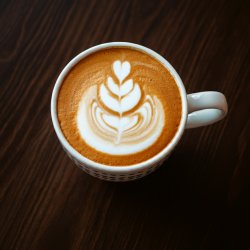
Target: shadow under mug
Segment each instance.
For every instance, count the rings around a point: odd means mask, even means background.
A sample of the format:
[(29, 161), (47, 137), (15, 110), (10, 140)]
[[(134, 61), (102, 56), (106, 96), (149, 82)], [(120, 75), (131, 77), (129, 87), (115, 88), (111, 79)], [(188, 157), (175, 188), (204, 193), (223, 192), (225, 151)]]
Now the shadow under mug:
[[(161, 164), (170, 154), (180, 140), (185, 129), (188, 128), (194, 128), (212, 124), (222, 119), (226, 116), (228, 108), (226, 98), (222, 93), (213, 91), (200, 92), (187, 95), (182, 81), (178, 74), (169, 62), (159, 54), (150, 49), (140, 45), (126, 42), (111, 42), (92, 47), (84, 51), (71, 60), (62, 71), (57, 80), (54, 87), (51, 100), (51, 115), (54, 128), (59, 140), (67, 154), (72, 159), (75, 164), (87, 173), (102, 180), (115, 181), (120, 182), (134, 180), (145, 176), (157, 169)], [(90, 160), (82, 155), (73, 148), (66, 139), (59, 125), (57, 113), (57, 99), (60, 88), (64, 78), (72, 68), (75, 65), (81, 60), (94, 52), (113, 47), (123, 47), (135, 49), (143, 52), (151, 56), (162, 63), (169, 71), (175, 80), (180, 92), (182, 104), (182, 114), (179, 127), (175, 135), (169, 144), (159, 153), (146, 161), (137, 164), (126, 166), (111, 166), (98, 163)]]

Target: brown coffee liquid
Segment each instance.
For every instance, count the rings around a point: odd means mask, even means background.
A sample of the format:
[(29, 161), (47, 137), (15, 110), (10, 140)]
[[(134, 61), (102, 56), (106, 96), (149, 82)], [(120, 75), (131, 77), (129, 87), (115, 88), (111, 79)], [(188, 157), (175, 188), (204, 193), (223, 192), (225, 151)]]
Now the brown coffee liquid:
[[(95, 162), (113, 166), (126, 166), (142, 162), (151, 158), (163, 150), (170, 142), (176, 133), (180, 123), (182, 111), (182, 104), (179, 90), (173, 77), (167, 69), (158, 61), (149, 55), (137, 50), (129, 48), (109, 48), (94, 53), (81, 60), (78, 64), (73, 67), (64, 79), (59, 92), (57, 107), (59, 124), (65, 137), (72, 147), (85, 157)], [(131, 67), (130, 73), (126, 79), (133, 79), (133, 84), (137, 83), (140, 87), (143, 99), (148, 95), (156, 97), (161, 102), (164, 112), (164, 125), (160, 135), (153, 144), (139, 152), (131, 153), (128, 155), (115, 155), (102, 152), (98, 150), (85, 141), (81, 135), (77, 123), (77, 116), (80, 102), (84, 93), (92, 86), (99, 86), (103, 83), (106, 84), (108, 77), (112, 76), (114, 81), (118, 81), (115, 75), (112, 66), (116, 60), (130, 63)], [(139, 109), (144, 99), (133, 109)]]

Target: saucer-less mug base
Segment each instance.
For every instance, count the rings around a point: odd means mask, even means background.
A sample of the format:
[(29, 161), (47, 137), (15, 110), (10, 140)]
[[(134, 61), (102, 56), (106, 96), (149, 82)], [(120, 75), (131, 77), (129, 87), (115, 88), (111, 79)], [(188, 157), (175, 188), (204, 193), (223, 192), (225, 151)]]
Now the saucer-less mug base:
[(126, 169), (128, 167), (124, 167), (125, 172), (119, 172), (113, 173), (109, 171), (105, 171), (104, 167), (103, 170), (99, 170), (93, 169), (91, 165), (88, 165), (76, 159), (68, 152), (66, 148), (63, 148), (66, 153), (76, 166), (88, 174), (99, 179), (108, 181), (117, 182), (124, 182), (136, 180), (148, 175), (160, 167), (163, 163), (170, 155), (170, 154), (163, 159), (160, 160), (153, 165), (150, 165), (150, 167), (144, 170), (137, 170), (128, 172)]

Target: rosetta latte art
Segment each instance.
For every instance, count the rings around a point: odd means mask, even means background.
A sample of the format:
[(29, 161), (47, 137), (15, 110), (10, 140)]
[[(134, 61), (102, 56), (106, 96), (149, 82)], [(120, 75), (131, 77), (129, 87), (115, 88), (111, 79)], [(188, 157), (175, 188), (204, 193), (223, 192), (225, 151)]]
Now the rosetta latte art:
[(146, 149), (155, 143), (161, 134), (164, 126), (165, 119), (163, 106), (158, 98), (149, 94), (144, 93), (141, 86), (128, 77), (132, 68), (128, 61), (123, 62), (119, 61), (113, 62), (113, 71), (116, 78), (108, 77), (105, 83), (93, 85), (84, 92), (80, 102), (77, 114), (77, 124), (79, 132), (81, 136), (87, 144), (99, 151), (113, 155), (126, 155), (138, 152)]

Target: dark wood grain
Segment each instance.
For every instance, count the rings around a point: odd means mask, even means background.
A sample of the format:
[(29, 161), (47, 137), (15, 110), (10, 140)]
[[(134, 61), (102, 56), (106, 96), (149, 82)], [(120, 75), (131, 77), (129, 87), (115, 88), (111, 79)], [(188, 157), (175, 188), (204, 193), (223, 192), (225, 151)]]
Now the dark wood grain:
[[(116, 0), (84, 1), (44, 1), (8, 0), (0, 2), (0, 120), (1, 124), (0, 129), (0, 249), (167, 249), (172, 250), (201, 249), (249, 249), (250, 210), (249, 113), (250, 91), (250, 1), (231, 0), (183, 1), (172, 0), (164, 1), (135, 0), (120, 1)], [(138, 43), (151, 48), (166, 57), (180, 74), (189, 93), (207, 90), (218, 90), (226, 95), (229, 105), (229, 113), (224, 121), (209, 127), (186, 131), (181, 143), (168, 161), (155, 173), (139, 181), (121, 184), (104, 182), (89, 176), (74, 166), (60, 146), (53, 129), (50, 116), (50, 99), (55, 80), (67, 62), (78, 53), (92, 46), (109, 41), (128, 41)]]

